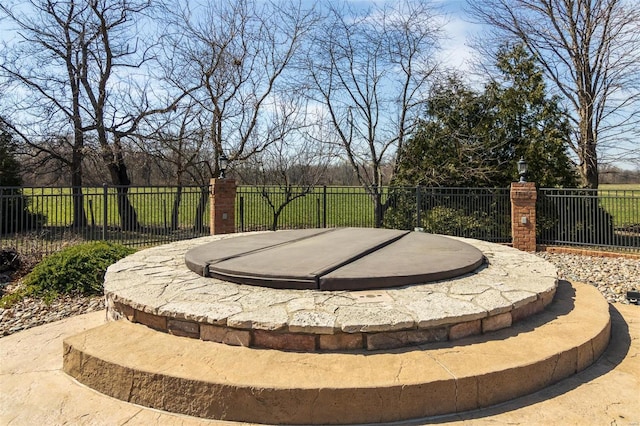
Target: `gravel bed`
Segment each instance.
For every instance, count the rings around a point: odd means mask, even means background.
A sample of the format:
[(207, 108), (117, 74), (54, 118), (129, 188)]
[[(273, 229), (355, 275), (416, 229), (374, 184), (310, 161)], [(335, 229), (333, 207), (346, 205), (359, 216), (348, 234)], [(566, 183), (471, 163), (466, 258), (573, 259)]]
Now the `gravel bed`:
[(0, 338), (29, 328), (60, 320), (72, 316), (104, 309), (104, 296), (84, 297), (63, 296), (54, 301), (49, 305), (45, 304), (42, 300), (30, 298), (26, 298), (7, 309), (0, 308)]
[(597, 287), (609, 303), (618, 303), (629, 304), (625, 294), (630, 290), (640, 290), (640, 259), (594, 257), (572, 254), (559, 254), (543, 252), (538, 252), (537, 255), (553, 263), (558, 269), (558, 278), (566, 280), (585, 283)]
[[(574, 281), (590, 284), (598, 288), (608, 302), (628, 304), (625, 293), (630, 290), (640, 290), (640, 260), (621, 258), (605, 258), (568, 254), (556, 254), (540, 252), (536, 254), (552, 263), (559, 269), (559, 278)], [(12, 334), (22, 330), (76, 315), (104, 309), (104, 300), (102, 296), (86, 297), (79, 297), (65, 296), (48, 305), (37, 299), (27, 298), (8, 309), (0, 309), (0, 337)]]

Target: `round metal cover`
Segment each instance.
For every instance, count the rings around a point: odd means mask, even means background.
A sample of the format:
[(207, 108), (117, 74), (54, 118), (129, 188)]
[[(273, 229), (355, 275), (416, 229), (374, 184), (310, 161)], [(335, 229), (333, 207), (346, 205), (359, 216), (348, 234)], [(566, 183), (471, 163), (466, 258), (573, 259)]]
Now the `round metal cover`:
[(223, 239), (197, 247), (188, 251), (185, 256), (187, 267), (198, 274), (236, 283), (278, 288), (333, 290), (358, 290), (395, 287), (443, 280), (473, 272), (485, 262), (481, 251), (466, 243), (442, 236), (425, 233), (383, 229), (355, 228), (330, 228), (280, 231)]

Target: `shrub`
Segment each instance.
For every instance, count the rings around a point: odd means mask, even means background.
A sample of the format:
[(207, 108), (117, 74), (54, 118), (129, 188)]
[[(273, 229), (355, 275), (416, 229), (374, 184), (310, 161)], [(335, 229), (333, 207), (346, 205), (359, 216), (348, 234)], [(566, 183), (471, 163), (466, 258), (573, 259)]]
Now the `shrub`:
[(441, 206), (437, 206), (426, 212), (423, 216), (421, 225), (426, 232), (449, 235), (457, 235), (472, 238), (485, 238), (497, 234), (496, 230), (497, 226), (494, 219), (485, 213), (481, 212), (477, 212), (467, 213), (461, 209), (457, 209)]
[(34, 268), (23, 280), (27, 295), (32, 295), (51, 300), (61, 294), (88, 295), (101, 294), (103, 290), (103, 280), (107, 267), (122, 258), (134, 252), (134, 250), (121, 245), (104, 242), (92, 242), (69, 247), (47, 257)]
[(385, 228), (411, 230), (418, 225), (416, 223), (416, 189), (408, 187), (392, 187), (389, 192), (388, 207), (385, 213), (383, 225)]

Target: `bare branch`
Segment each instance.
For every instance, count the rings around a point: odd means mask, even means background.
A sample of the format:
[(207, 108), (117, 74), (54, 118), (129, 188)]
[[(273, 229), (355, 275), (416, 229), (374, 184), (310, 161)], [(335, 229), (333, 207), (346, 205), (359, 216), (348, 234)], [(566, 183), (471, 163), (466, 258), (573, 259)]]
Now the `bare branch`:
[(489, 42), (484, 45), (491, 46), (496, 39), (505, 37), (518, 40), (541, 62), (547, 78), (551, 81), (569, 110), (575, 137), (572, 148), (577, 154), (584, 186), (598, 187), (598, 157), (607, 153), (607, 149), (628, 142), (633, 130), (640, 122), (638, 103), (640, 98), (640, 6), (637, 2), (616, 0), (470, 0), (471, 10), (479, 21), (492, 26), (493, 32), (489, 33)]
[(329, 17), (316, 36), (308, 60), (307, 70), (314, 87), (312, 99), (326, 107), (329, 121), (336, 133), (345, 157), (376, 205), (376, 225), (381, 226), (384, 207), (381, 203), (381, 185), (392, 176), (382, 176), (386, 164), (394, 164), (406, 138), (416, 123), (426, 96), (431, 79), (437, 68), (434, 58), (440, 36), (440, 24), (436, 9), (425, 1), (402, 1), (389, 5), (374, 7), (362, 15), (353, 10), (330, 6)]

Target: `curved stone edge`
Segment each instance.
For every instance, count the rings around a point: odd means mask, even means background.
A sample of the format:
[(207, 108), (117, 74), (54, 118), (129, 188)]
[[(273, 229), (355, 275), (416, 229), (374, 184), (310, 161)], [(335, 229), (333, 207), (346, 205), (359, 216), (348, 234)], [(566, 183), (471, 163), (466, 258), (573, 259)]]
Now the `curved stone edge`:
[(460, 322), (427, 328), (391, 331), (347, 332), (329, 330), (330, 334), (309, 332), (302, 324), (296, 329), (295, 324), (290, 324), (288, 329), (278, 330), (244, 329), (185, 320), (170, 316), (156, 315), (135, 309), (127, 305), (109, 300), (108, 305), (109, 320), (125, 319), (131, 322), (142, 324), (158, 331), (174, 335), (229, 345), (282, 350), (307, 352), (368, 350), (370, 351), (394, 349), (438, 342), (453, 341), (470, 336), (483, 334), (506, 328), (542, 311), (551, 303), (556, 292), (555, 288), (545, 293), (539, 294), (535, 300), (510, 311), (466, 321), (463, 318)]
[(596, 289), (589, 285), (564, 283), (559, 289), (555, 302), (543, 313), (513, 328), (496, 332), (497, 339), (484, 341), (480, 336), (466, 339), (464, 346), (452, 347), (446, 344), (439, 348), (391, 353), (351, 354), (306, 354), (235, 347), (179, 338), (124, 321), (112, 322), (64, 340), (64, 371), (89, 387), (116, 398), (145, 406), (188, 415), (212, 419), (277, 424), (337, 424), (387, 422), (421, 418), (482, 408), (534, 392), (574, 374), (591, 365), (605, 350), (610, 338), (610, 319), (608, 305)]
[[(124, 318), (172, 334), (234, 345), (298, 351), (337, 351), (390, 349), (451, 340), (505, 328), (529, 316), (540, 312), (552, 301), (557, 282), (555, 267), (537, 256), (507, 247), (477, 240), (450, 237), (473, 245), (484, 253), (489, 265), (476, 273), (443, 282), (376, 291), (334, 291), (273, 289), (234, 284), (198, 276), (185, 266), (183, 256), (188, 249), (213, 240), (235, 236), (199, 238), (143, 250), (122, 260), (109, 268), (105, 277), (105, 292), (109, 320)], [(204, 292), (199, 297), (184, 300), (187, 289)], [(241, 305), (237, 300), (250, 302)]]

